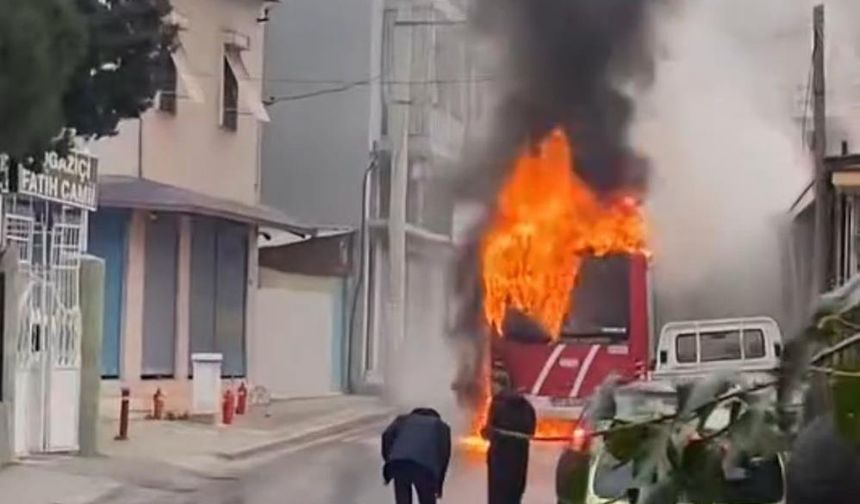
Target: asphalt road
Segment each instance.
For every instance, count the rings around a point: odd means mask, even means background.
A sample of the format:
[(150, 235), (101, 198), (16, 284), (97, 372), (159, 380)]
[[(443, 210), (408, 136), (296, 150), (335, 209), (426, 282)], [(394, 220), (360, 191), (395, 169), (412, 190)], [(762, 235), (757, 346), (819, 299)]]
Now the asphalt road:
[[(379, 446), (381, 425), (346, 434), (341, 437), (276, 456), (236, 480), (214, 481), (194, 494), (174, 495), (163, 502), (173, 504), (379, 504), (393, 502), (393, 489), (384, 486), (381, 477)], [(442, 502), (461, 504), (480, 504), (486, 501), (486, 478), (483, 461), (457, 450), (450, 469)], [(536, 445), (532, 451), (529, 486), (523, 504), (554, 504), (554, 468), (558, 453), (558, 447)], [(148, 502), (162, 502), (151, 497)]]

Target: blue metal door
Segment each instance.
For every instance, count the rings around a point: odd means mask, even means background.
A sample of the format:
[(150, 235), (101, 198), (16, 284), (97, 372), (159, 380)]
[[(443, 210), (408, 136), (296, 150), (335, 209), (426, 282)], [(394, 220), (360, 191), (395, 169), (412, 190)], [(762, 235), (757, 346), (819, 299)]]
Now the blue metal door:
[(102, 376), (106, 378), (118, 378), (120, 370), (121, 328), (122, 323), (124, 283), (126, 264), (127, 236), (129, 219), (129, 212), (122, 210), (102, 209), (90, 216), (88, 252), (103, 259), (105, 263), (105, 280), (102, 353)]

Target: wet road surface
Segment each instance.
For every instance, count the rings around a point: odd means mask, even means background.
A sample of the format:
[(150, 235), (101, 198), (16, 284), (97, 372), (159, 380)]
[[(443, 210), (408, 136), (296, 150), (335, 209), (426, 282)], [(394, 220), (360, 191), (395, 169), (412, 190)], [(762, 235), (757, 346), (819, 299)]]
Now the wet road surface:
[[(136, 501), (163, 504), (374, 504), (393, 503), (393, 488), (383, 486), (379, 448), (379, 434), (384, 426), (380, 425), (350, 433), (333, 440), (276, 456), (237, 479), (211, 482), (195, 493), (176, 495), (141, 495), (134, 499), (127, 496), (122, 502), (132, 504)], [(461, 504), (478, 504), (486, 502), (486, 477), (484, 465), (481, 459), (456, 450), (448, 475), (442, 502)], [(554, 504), (554, 467), (559, 453), (556, 446), (535, 445), (532, 450), (529, 485), (523, 504)]]

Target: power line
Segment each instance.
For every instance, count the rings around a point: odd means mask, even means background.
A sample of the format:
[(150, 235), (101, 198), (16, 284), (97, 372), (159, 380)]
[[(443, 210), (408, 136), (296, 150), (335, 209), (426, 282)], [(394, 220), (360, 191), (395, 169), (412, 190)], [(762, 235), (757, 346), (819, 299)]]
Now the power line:
[(378, 77), (349, 82), (345, 82), (338, 86), (301, 93), (282, 96), (272, 96), (264, 100), (264, 104), (268, 106), (282, 102), (294, 101), (332, 94), (342, 93), (358, 87), (366, 86), (374, 82), (379, 81), (383, 84), (394, 85), (422, 85), (445, 84), (458, 84), (488, 82), (500, 80), (494, 77), (446, 80), (444, 79), (428, 80), (400, 81), (389, 80), (383, 81)]
[(340, 86), (312, 91), (304, 93), (282, 96), (274, 96), (264, 100), (264, 104), (267, 106), (282, 102), (299, 100), (331, 94), (340, 93), (347, 91), (356, 87), (363, 86), (369, 84), (378, 78), (359, 81), (356, 81), (344, 84)]
[[(380, 75), (374, 77), (350, 80), (340, 79), (313, 79), (282, 77), (268, 77), (246, 76), (247, 80), (268, 83), (310, 84), (333, 85), (340, 86), (350, 84), (368, 84), (374, 81), (380, 80)], [(479, 76), (460, 78), (450, 78), (407, 80), (382, 80), (383, 84), (401, 85), (424, 84), (454, 84), (487, 82), (503, 80), (502, 76), (485, 75)], [(189, 76), (204, 79), (220, 78), (220, 76), (212, 73), (198, 72), (188, 72)]]
[[(452, 84), (473, 83), (497, 81), (502, 80), (502, 77), (496, 76), (475, 76), (477, 77), (459, 78), (428, 79), (410, 80), (382, 80), (383, 84), (401, 85), (424, 84)], [(340, 85), (359, 83), (370, 83), (366, 81), (380, 80), (378, 77), (374, 79), (347, 80), (331, 79), (307, 79), (285, 78), (272, 78), (250, 79), (253, 80), (259, 80), (263, 82), (279, 82), (301, 84), (317, 84)]]

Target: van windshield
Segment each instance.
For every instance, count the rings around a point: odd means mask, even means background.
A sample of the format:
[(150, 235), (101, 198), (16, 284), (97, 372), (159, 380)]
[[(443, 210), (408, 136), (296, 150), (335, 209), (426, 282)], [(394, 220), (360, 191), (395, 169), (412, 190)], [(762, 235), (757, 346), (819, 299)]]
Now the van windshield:
[[(777, 457), (744, 463), (744, 469), (724, 483), (723, 496), (716, 501), (722, 504), (772, 504), (780, 502), (783, 498), (783, 477), (781, 463)], [(598, 460), (593, 483), (593, 493), (603, 499), (616, 499), (625, 496), (628, 490), (635, 487), (631, 463), (620, 464), (609, 454), (603, 453)]]
[(628, 333), (630, 304), (630, 257), (626, 255), (611, 255), (600, 258), (590, 257), (584, 261), (569, 301), (569, 312), (561, 331), (563, 336), (569, 338), (583, 338), (606, 337), (614, 340), (626, 339)]

